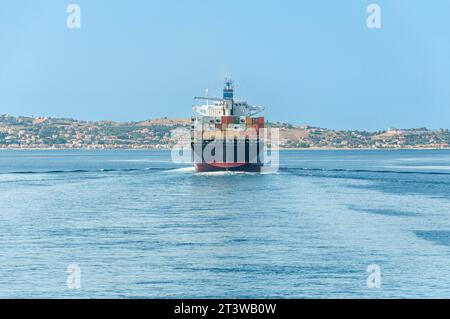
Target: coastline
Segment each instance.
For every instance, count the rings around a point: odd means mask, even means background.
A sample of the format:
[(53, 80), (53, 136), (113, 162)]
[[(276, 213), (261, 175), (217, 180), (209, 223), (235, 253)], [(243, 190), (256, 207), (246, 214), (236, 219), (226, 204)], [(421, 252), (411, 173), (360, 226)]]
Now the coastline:
[[(450, 150), (450, 147), (408, 147), (386, 148), (344, 148), (322, 147), (312, 147), (308, 148), (275, 148), (272, 150), (287, 151), (378, 151), (382, 150), (391, 151), (414, 150), (422, 151), (425, 150)], [(154, 148), (55, 148), (49, 147), (23, 148), (19, 148), (16, 147), (12, 148), (0, 148), (0, 152), (3, 151), (72, 151), (70, 150), (77, 151), (146, 151), (151, 150), (166, 151), (170, 151), (173, 149), (168, 147)]]

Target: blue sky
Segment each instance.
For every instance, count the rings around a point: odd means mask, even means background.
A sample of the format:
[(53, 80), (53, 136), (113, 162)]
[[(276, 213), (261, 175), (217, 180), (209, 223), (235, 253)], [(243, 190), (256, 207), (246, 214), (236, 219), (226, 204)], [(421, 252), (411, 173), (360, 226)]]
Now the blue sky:
[[(207, 87), (212, 95), (219, 95), (224, 77), (232, 77), (236, 83), (236, 95), (247, 99), (250, 103), (266, 106), (265, 116), (269, 119), (340, 129), (358, 129), (373, 130), (391, 127), (450, 127), (450, 0), (327, 1), (207, 0), (174, 1), (50, 0), (30, 1), (19, 0), (3, 2), (0, 9), (0, 114), (68, 117), (91, 120), (108, 119), (123, 121), (162, 117), (190, 117), (193, 96), (202, 94)], [(80, 4), (82, 12), (82, 27), (78, 31), (66, 28), (66, 6), (71, 3)], [(366, 7), (374, 2), (381, 6), (382, 26), (380, 30), (368, 29)]]

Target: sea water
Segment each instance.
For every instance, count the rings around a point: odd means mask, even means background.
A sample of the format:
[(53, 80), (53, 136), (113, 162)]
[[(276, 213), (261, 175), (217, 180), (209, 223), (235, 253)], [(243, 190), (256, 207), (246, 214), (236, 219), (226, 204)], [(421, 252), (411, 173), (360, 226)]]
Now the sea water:
[[(171, 161), (169, 151), (0, 151), (0, 298), (267, 298), (313, 298), (450, 297), (450, 150), (372, 151), (281, 151), (279, 170), (268, 174), (216, 173), (196, 174), (190, 165), (179, 166)], [(370, 264), (379, 266), (379, 286), (368, 285)], [(70, 286), (73, 264), (78, 268), (79, 286)]]

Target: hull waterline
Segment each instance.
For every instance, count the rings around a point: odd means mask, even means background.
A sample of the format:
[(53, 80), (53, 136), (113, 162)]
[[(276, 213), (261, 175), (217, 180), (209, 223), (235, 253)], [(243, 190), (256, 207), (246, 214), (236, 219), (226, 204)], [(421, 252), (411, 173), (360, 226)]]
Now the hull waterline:
[(196, 172), (218, 172), (222, 171), (243, 172), (261, 172), (262, 165), (257, 163), (198, 163), (194, 164)]

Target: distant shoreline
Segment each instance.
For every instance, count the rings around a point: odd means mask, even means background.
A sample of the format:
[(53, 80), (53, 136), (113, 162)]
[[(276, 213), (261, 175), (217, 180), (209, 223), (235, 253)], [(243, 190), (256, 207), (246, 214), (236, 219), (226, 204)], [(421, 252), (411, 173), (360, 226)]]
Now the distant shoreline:
[[(0, 115), (0, 149), (49, 150), (95, 149), (99, 150), (128, 149), (168, 149), (176, 145), (175, 130), (180, 129), (186, 130), (190, 129), (191, 118), (168, 119), (170, 118), (151, 119), (139, 122), (114, 122), (110, 121), (90, 122), (59, 118), (53, 118), (15, 117), (7, 115)], [(267, 127), (279, 129), (277, 147), (284, 150), (335, 150), (352, 150), (441, 149), (450, 149), (450, 129), (430, 130), (426, 128), (401, 129), (391, 128), (387, 130), (372, 132), (348, 130), (338, 130), (309, 126), (294, 126), (288, 123), (267, 123)]]
[[(428, 150), (450, 150), (450, 147), (414, 147), (392, 148), (340, 148), (322, 147), (324, 148), (316, 147), (309, 148), (280, 148), (277, 150), (284, 151), (381, 151), (383, 150), (388, 151), (421, 150), (419, 151)], [(0, 148), (0, 152), (3, 151), (72, 151), (70, 150), (77, 151), (150, 151), (148, 150), (157, 151), (171, 151), (171, 148), (106, 148), (102, 149), (90, 148), (54, 148), (48, 147), (50, 148)]]

